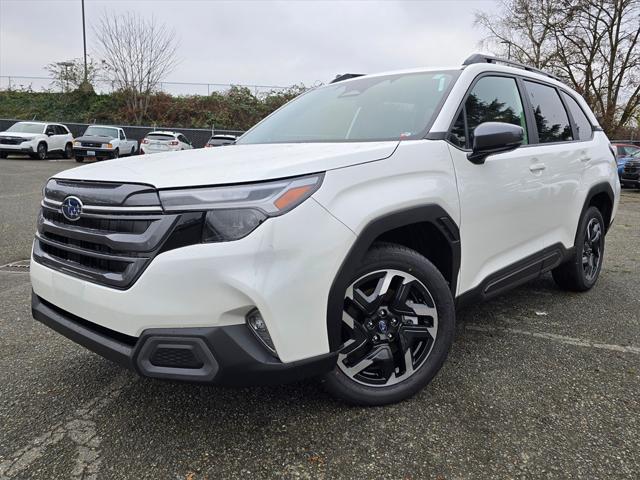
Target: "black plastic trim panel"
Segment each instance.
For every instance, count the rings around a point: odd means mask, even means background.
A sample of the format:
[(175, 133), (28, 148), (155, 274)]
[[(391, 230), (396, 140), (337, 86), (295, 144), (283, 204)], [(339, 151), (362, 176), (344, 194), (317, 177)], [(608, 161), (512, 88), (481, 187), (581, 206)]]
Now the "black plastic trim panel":
[[(139, 338), (131, 337), (95, 324), (64, 311), (32, 293), (32, 313), (35, 319), (84, 347), (141, 375), (160, 379), (237, 386), (287, 383), (323, 374), (335, 368), (337, 353), (329, 353), (294, 362), (284, 363), (278, 360), (265, 349), (244, 324), (216, 327), (161, 329), (144, 330)], [(196, 360), (194, 368), (186, 368), (183, 363), (171, 368), (165, 361), (159, 365), (155, 353), (161, 348), (180, 349), (191, 352)]]
[(555, 268), (571, 257), (574, 249), (566, 249), (560, 242), (529, 256), (490, 275), (486, 278), (476, 287), (464, 293), (456, 298), (456, 306), (461, 308), (470, 304), (486, 300), (539, 277), (543, 274)]

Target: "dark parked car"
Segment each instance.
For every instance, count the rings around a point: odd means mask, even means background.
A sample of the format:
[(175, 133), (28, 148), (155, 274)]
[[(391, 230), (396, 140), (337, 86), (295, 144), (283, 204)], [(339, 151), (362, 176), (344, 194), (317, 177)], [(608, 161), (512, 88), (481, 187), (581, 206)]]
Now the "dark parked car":
[(631, 187), (640, 188), (640, 154), (637, 154), (632, 157), (628, 158), (624, 166), (624, 168), (620, 176), (620, 182), (623, 187)]
[(215, 147), (229, 145), (234, 144), (237, 138), (236, 136), (232, 135), (227, 135), (219, 134), (217, 135), (213, 135), (208, 141), (205, 145), (205, 148), (210, 147)]

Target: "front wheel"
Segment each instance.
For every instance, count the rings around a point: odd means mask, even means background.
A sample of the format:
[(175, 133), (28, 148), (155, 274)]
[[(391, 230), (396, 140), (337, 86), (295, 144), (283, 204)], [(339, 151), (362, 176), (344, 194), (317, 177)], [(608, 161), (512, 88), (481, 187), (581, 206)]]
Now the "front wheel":
[(31, 154), (31, 158), (42, 160), (46, 160), (47, 156), (47, 147), (46, 143), (42, 142), (38, 144), (35, 154)]
[(350, 403), (362, 405), (382, 405), (401, 401), (415, 394), (430, 382), (445, 361), (454, 336), (455, 324), (454, 302), (447, 282), (433, 264), (413, 250), (392, 244), (380, 244), (369, 251), (345, 294), (342, 322), (342, 342), (336, 367), (323, 378), (326, 389), (334, 395)]
[(581, 292), (589, 290), (595, 285), (600, 273), (604, 257), (605, 226), (602, 215), (599, 209), (595, 207), (589, 207), (580, 221), (572, 258), (552, 271), (553, 280), (564, 290)]

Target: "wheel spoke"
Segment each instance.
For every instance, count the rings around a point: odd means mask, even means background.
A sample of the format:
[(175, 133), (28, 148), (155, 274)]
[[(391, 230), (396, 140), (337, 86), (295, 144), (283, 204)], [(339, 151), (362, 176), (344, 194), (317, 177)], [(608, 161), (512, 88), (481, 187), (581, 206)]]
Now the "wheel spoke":
[(385, 272), (383, 276), (379, 278), (373, 293), (366, 295), (363, 291), (356, 287), (353, 288), (353, 296), (354, 300), (362, 309), (367, 315), (373, 314), (381, 305), (393, 279), (393, 275), (389, 272)]
[(412, 302), (408, 302), (407, 305), (417, 316), (422, 317), (426, 317), (437, 318), (437, 311), (435, 307), (431, 307), (427, 305)]

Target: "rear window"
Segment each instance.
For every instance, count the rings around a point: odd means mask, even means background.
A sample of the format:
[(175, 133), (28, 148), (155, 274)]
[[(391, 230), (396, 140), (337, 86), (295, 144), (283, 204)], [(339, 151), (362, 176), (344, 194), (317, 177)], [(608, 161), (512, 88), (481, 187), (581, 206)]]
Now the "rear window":
[(526, 89), (528, 93), (533, 112), (538, 133), (538, 138), (540, 143), (548, 143), (568, 141), (573, 140), (572, 130), (567, 113), (555, 88), (525, 80)]
[(154, 140), (167, 141), (173, 140), (176, 138), (172, 135), (166, 134), (150, 134), (145, 137), (150, 140)]

